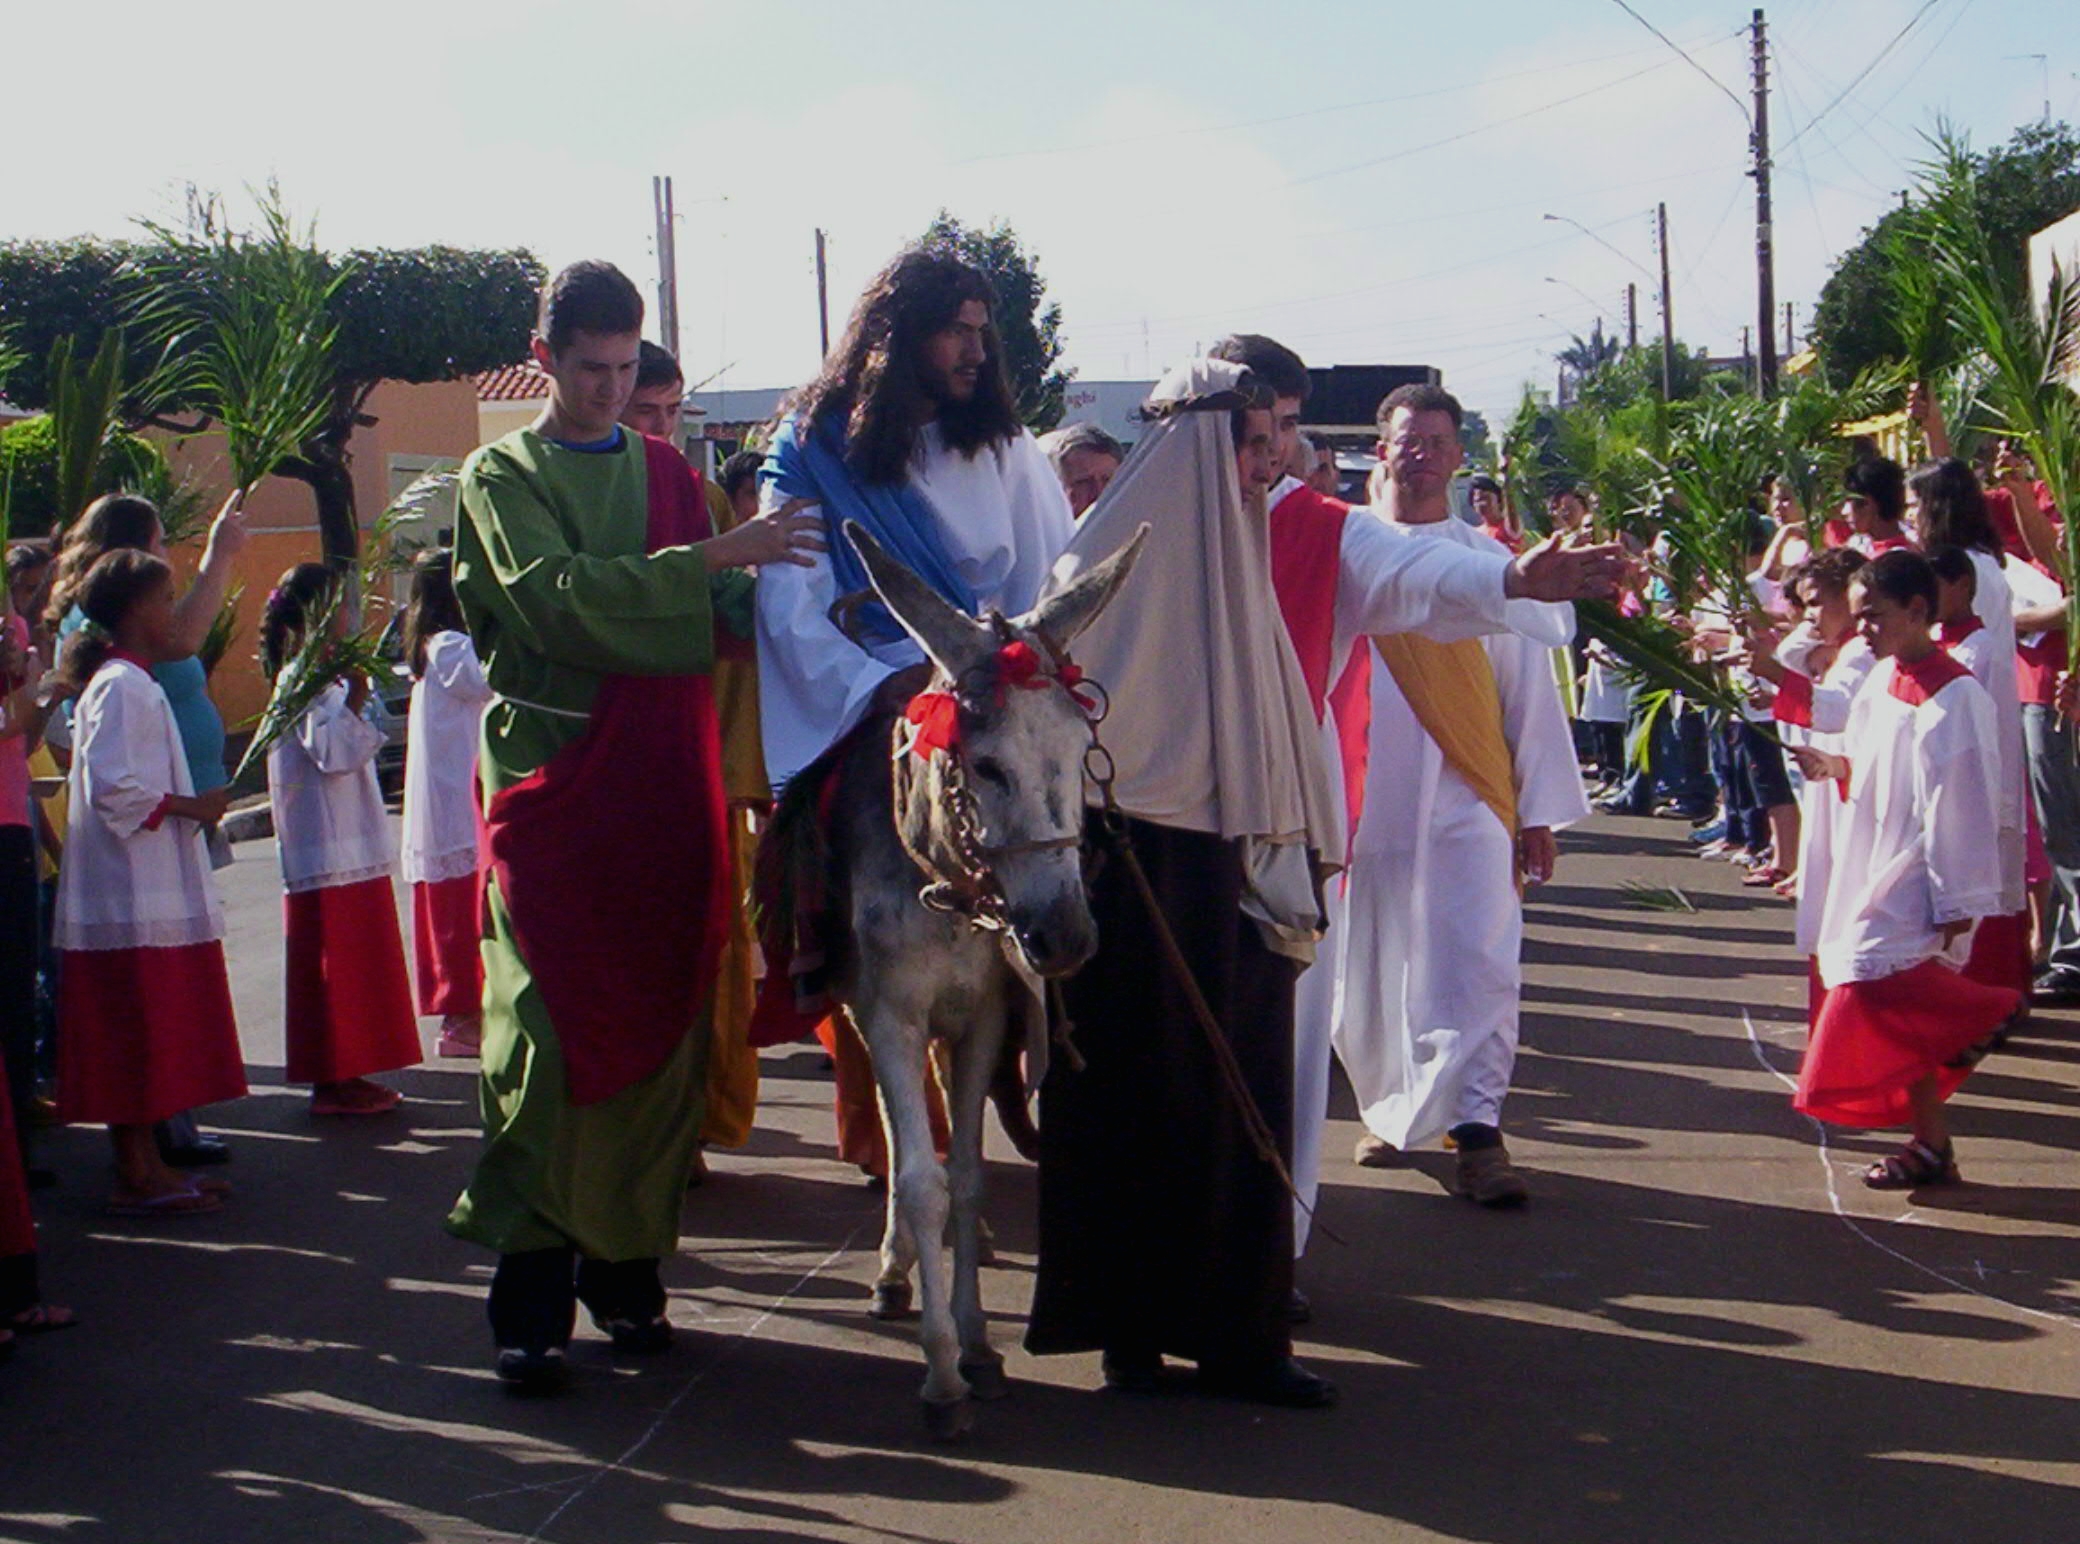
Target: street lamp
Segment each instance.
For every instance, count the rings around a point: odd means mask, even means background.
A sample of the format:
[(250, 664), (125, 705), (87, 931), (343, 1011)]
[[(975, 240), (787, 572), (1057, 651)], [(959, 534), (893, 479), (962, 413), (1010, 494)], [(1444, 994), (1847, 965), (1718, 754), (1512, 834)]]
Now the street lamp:
[(1548, 213), (1542, 215), (1542, 220), (1567, 224), (1632, 265), (1645, 275), (1651, 283), (1656, 282), (1656, 276), (1641, 263), (1597, 234), (1594, 230), (1569, 217)]
[(1600, 319), (1603, 303), (1590, 296), (1584, 291), (1571, 283), (1552, 276), (1546, 276), (1544, 282), (1551, 283), (1572, 291), (1597, 310)]

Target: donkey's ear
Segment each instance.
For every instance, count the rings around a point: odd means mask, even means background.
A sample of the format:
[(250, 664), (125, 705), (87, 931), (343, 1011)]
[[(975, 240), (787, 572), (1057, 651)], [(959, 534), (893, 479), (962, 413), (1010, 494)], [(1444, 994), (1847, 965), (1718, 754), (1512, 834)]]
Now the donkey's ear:
[(1058, 649), (1065, 649), (1110, 604), (1137, 562), (1151, 527), (1143, 522), (1127, 543), (1056, 593), (1043, 599), (1026, 620), (1025, 624), (1042, 633)]
[(930, 659), (955, 681), (996, 648), (990, 630), (947, 602), (905, 566), (887, 554), (857, 521), (846, 521), (843, 532), (863, 561), (874, 589), (896, 619), (922, 647)]

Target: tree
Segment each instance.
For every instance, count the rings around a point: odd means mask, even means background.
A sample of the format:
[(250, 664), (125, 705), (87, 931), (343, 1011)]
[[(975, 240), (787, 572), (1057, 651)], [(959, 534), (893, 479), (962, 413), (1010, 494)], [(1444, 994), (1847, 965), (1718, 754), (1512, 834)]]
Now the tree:
[[(524, 359), (544, 270), (528, 252), (467, 250), (436, 246), (402, 250), (358, 251), (325, 260), (344, 276), (330, 297), (331, 315), (338, 325), (329, 407), (319, 428), (274, 473), (303, 481), (313, 489), (325, 559), (344, 566), (361, 542), (347, 444), (376, 385), (385, 379), (416, 383), (450, 380)], [(75, 355), (92, 354), (105, 331), (133, 320), (173, 253), (165, 243), (74, 242), (0, 242), (0, 325), (28, 357), (8, 378), (8, 397), (32, 410), (48, 404), (51, 385), (44, 362), (55, 339), (70, 335)], [(126, 369), (125, 420), (131, 427), (154, 425), (194, 431), (206, 425), (174, 417), (195, 412), (197, 402), (157, 393), (155, 383), (166, 381), (149, 349), (131, 348)], [(212, 282), (207, 266), (191, 276), (199, 286)]]
[[(2006, 283), (2025, 284), (2027, 237), (2080, 207), (2080, 139), (2068, 124), (2039, 122), (2021, 127), (2006, 144), (1974, 157), (1977, 207)], [(1879, 219), (1839, 261), (1815, 308), (1812, 332), (1830, 382), (1843, 388), (1873, 364), (1906, 358), (1911, 346), (1897, 319), (1891, 255), (1893, 242), (1916, 237), (1917, 210), (1903, 205)]]
[(965, 226), (942, 208), (922, 238), (925, 245), (946, 248), (987, 276), (994, 292), (993, 318), (1004, 353), (1004, 361), (1021, 418), (1037, 433), (1056, 427), (1064, 412), (1064, 395), (1072, 373), (1056, 367), (1062, 353), (1060, 304), (1045, 301), (1045, 284), (1039, 272), (1037, 256), (1025, 252), (1011, 226), (1001, 221), (985, 229)]

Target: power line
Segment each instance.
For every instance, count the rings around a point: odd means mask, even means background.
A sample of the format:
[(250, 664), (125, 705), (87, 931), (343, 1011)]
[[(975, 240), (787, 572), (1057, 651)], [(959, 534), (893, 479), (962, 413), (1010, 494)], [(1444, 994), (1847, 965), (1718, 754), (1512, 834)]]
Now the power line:
[(1431, 141), (1358, 162), (1292, 179), (1281, 186), (1295, 187), (1372, 168), (1461, 141), (1506, 125), (1518, 122), (1601, 93), (1665, 68), (1669, 61), (1661, 61), (1615, 79), (1570, 95)]
[(1786, 143), (1786, 147), (1796, 141), (1839, 106), (1927, 16), (1942, 0), (1924, 0), (1911, 18), (1848, 83)]
[(1633, 49), (1555, 64), (1545, 64), (1469, 82), (1398, 95), (1327, 105), (1220, 124), (1155, 130), (1140, 134), (1100, 137), (1066, 144), (986, 153), (943, 163), (952, 167), (1004, 160), (1067, 154), (1274, 125), (1338, 113), (1399, 104), (1461, 93), (1535, 75), (1550, 75), (1560, 69), (1583, 68), (1615, 60), (1638, 57), (1645, 50)]
[(1619, 7), (1689, 64), (1691, 68), (1708, 80), (1733, 103), (1744, 119), (1752, 125), (1753, 121), (1748, 108), (1733, 92), (1708, 71), (1693, 57), (1629, 4), (1626, 0), (1613, 0)]

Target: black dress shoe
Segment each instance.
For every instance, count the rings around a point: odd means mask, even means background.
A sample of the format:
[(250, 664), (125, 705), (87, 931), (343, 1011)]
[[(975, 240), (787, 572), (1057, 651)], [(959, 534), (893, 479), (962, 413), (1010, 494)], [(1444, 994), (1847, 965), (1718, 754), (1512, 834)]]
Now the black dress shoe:
[(1303, 1325), (1310, 1324), (1314, 1317), (1310, 1299), (1300, 1289), (1294, 1288), (1287, 1299), (1286, 1314), (1288, 1322), (1294, 1325)]
[(160, 1156), (169, 1166), (177, 1168), (192, 1168), (222, 1164), (230, 1161), (231, 1155), (228, 1145), (223, 1139), (209, 1136), (198, 1136), (190, 1141), (178, 1144), (166, 1142), (160, 1143)]
[(610, 1335), (615, 1352), (636, 1355), (657, 1355), (669, 1349), (674, 1339), (673, 1325), (662, 1314), (648, 1321), (629, 1319), (594, 1320), (598, 1327)]
[(499, 1350), (496, 1362), (496, 1376), (512, 1393), (523, 1395), (547, 1395), (560, 1391), (566, 1382), (565, 1358), (561, 1348), (534, 1350), (512, 1348)]
[(1339, 1395), (1334, 1384), (1307, 1369), (1290, 1356), (1248, 1366), (1202, 1365), (1199, 1376), (1200, 1386), (1210, 1393), (1286, 1408), (1322, 1408), (1335, 1404)]
[(1125, 1393), (1146, 1394), (1157, 1392), (1162, 1382), (1163, 1361), (1160, 1353), (1122, 1352), (1109, 1351), (1104, 1354), (1102, 1366), (1104, 1382), (1107, 1388)]

